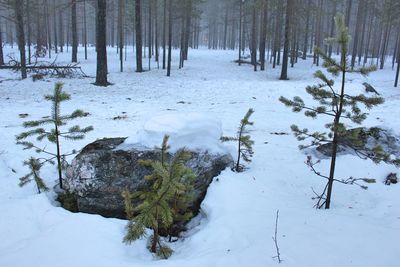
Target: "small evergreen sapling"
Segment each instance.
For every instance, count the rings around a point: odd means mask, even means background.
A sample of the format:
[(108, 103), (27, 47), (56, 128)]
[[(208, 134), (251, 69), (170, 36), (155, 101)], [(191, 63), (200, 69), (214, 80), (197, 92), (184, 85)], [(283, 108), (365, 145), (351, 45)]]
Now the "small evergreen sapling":
[(20, 181), (19, 186), (23, 186), (32, 181), (36, 182), (37, 189), (39, 194), (42, 192), (48, 191), (49, 189), (46, 185), (42, 178), (40, 176), (40, 170), (42, 166), (40, 160), (33, 157), (32, 157), (28, 160), (24, 161), (24, 165), (29, 167), (30, 171), (28, 174), (20, 178)]
[[(28, 121), (23, 124), (24, 128), (33, 129), (16, 136), (17, 144), (21, 145), (26, 149), (35, 149), (36, 152), (46, 154), (48, 157), (40, 161), (40, 166), (48, 162), (53, 164), (56, 159), (57, 164), (59, 183), (61, 189), (63, 188), (62, 179), (62, 164), (66, 156), (68, 156), (76, 153), (75, 149), (69, 153), (61, 153), (60, 143), (61, 139), (72, 140), (79, 140), (84, 138), (86, 133), (93, 130), (93, 126), (90, 126), (83, 128), (77, 125), (69, 128), (68, 130), (62, 131), (61, 127), (66, 125), (68, 121), (70, 121), (74, 119), (88, 116), (90, 114), (78, 109), (68, 115), (61, 115), (60, 110), (60, 106), (61, 102), (70, 100), (70, 95), (62, 91), (63, 83), (56, 83), (54, 90), (53, 95), (46, 95), (44, 99), (52, 102), (52, 111), (50, 116), (40, 120)], [(37, 141), (41, 141), (45, 138), (50, 142), (56, 145), (55, 151), (50, 150), (45, 147), (42, 148), (25, 139), (36, 136)], [(51, 125), (52, 129), (48, 130), (43, 127), (45, 125)]]
[[(188, 208), (186, 195), (195, 177), (191, 169), (183, 165), (190, 159), (191, 155), (186, 149), (179, 149), (173, 158), (167, 163), (168, 140), (168, 136), (165, 136), (161, 147), (161, 157), (160, 161), (154, 161), (148, 160), (140, 162), (143, 165), (152, 168), (153, 172), (144, 178), (151, 184), (149, 191), (141, 191), (134, 193), (127, 191), (123, 192), (124, 203), (127, 216), (130, 220), (127, 226), (127, 232), (123, 241), (128, 244), (136, 240), (146, 236), (145, 228), (151, 228), (153, 233), (150, 237), (150, 251), (163, 259), (169, 258), (174, 251), (167, 246), (162, 244), (160, 237), (160, 231), (169, 229), (174, 222), (181, 219), (179, 216), (189, 216), (189, 214), (182, 214), (182, 207), (184, 211)], [(138, 197), (142, 202), (135, 208), (133, 209), (132, 200)]]
[[(335, 181), (347, 184), (358, 184), (357, 181), (361, 180), (368, 183), (373, 182), (371, 179), (359, 179), (351, 178), (344, 180), (335, 179), (335, 173), (336, 159), (339, 142), (348, 132), (345, 124), (341, 120), (348, 120), (359, 125), (366, 119), (367, 115), (359, 106), (361, 104), (370, 109), (375, 106), (383, 103), (383, 98), (379, 97), (368, 97), (362, 94), (353, 96), (345, 93), (346, 76), (349, 72), (353, 72), (366, 75), (375, 70), (375, 66), (366, 67), (356, 70), (352, 70), (347, 58), (348, 46), (350, 38), (347, 27), (345, 26), (343, 16), (335, 16), (337, 37), (326, 40), (329, 44), (338, 44), (341, 52), (340, 63), (326, 54), (319, 47), (315, 51), (324, 61), (323, 65), (334, 77), (341, 75), (341, 85), (336, 89), (334, 80), (328, 79), (322, 71), (318, 71), (313, 75), (322, 82), (317, 85), (311, 86), (307, 86), (306, 91), (320, 104), (316, 106), (307, 106), (300, 97), (296, 96), (291, 100), (284, 97), (280, 97), (280, 101), (287, 106), (292, 108), (293, 112), (300, 112), (304, 111), (305, 116), (316, 119), (319, 115), (325, 115), (332, 118), (332, 122), (325, 125), (329, 132), (318, 132), (310, 133), (308, 129), (301, 129), (296, 125), (292, 125), (291, 128), (298, 140), (302, 141), (306, 139), (311, 139), (311, 144), (307, 146), (300, 146), (300, 149), (328, 143), (331, 144), (331, 162), (329, 175), (323, 175), (313, 167), (320, 161), (313, 162), (311, 157), (308, 157), (306, 163), (315, 174), (316, 174), (328, 180), (322, 195), (316, 195), (319, 200), (316, 206), (319, 208), (325, 206), (326, 210), (330, 208), (332, 190), (333, 182)], [(363, 158), (370, 158), (375, 162), (386, 161), (390, 160), (380, 147), (376, 147), (373, 154), (365, 154)], [(351, 140), (356, 148), (357, 138), (357, 132), (353, 130), (354, 136)], [(364, 189), (367, 187), (359, 185)]]
[(236, 137), (223, 137), (220, 139), (224, 142), (233, 141), (238, 143), (237, 152), (238, 150), (237, 160), (234, 169), (236, 172), (240, 172), (244, 170), (244, 166), (240, 162), (241, 157), (245, 162), (251, 162), (251, 159), (254, 153), (252, 147), (254, 143), (249, 134), (249, 132), (246, 127), (251, 126), (255, 123), (249, 121), (250, 117), (254, 112), (254, 110), (250, 108), (242, 120), (238, 129)]

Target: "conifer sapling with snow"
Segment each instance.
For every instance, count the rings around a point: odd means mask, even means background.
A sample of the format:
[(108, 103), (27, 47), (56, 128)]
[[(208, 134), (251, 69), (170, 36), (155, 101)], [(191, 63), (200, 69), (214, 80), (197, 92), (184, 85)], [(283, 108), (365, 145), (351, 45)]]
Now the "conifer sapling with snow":
[[(332, 189), (334, 181), (346, 184), (358, 184), (364, 189), (367, 187), (357, 183), (361, 181), (369, 183), (375, 181), (372, 179), (357, 179), (351, 177), (347, 179), (335, 179), (335, 170), (338, 147), (340, 140), (348, 135), (347, 125), (342, 122), (343, 119), (356, 124), (361, 124), (366, 118), (368, 114), (359, 107), (362, 105), (369, 109), (384, 102), (383, 98), (379, 97), (368, 97), (362, 94), (356, 95), (351, 95), (345, 90), (346, 80), (346, 75), (351, 72), (366, 75), (375, 70), (375, 66), (364, 67), (356, 70), (351, 69), (350, 65), (347, 58), (348, 46), (350, 38), (347, 27), (345, 26), (344, 17), (340, 15), (335, 17), (337, 37), (325, 40), (331, 45), (335, 44), (339, 46), (341, 54), (340, 62), (331, 57), (318, 48), (314, 51), (324, 60), (323, 67), (335, 77), (340, 76), (340, 86), (335, 86), (335, 80), (329, 78), (320, 70), (313, 75), (321, 81), (318, 85), (307, 86), (306, 90), (319, 104), (315, 106), (306, 104), (300, 97), (296, 96), (291, 100), (281, 96), (280, 101), (287, 106), (292, 108), (292, 112), (300, 112), (304, 111), (304, 115), (314, 119), (321, 115), (327, 116), (332, 118), (332, 122), (325, 125), (329, 132), (311, 132), (307, 129), (301, 129), (296, 125), (292, 125), (291, 128), (298, 140), (302, 141), (306, 139), (311, 139), (311, 144), (305, 146), (301, 144), (300, 149), (325, 144), (331, 144), (331, 157), (330, 170), (328, 175), (324, 175), (315, 169), (315, 165), (320, 161), (313, 162), (311, 156), (308, 156), (306, 163), (314, 173), (326, 179), (327, 183), (321, 195), (317, 194), (318, 202), (315, 207), (330, 209)], [(375, 147), (372, 153), (362, 155), (366, 158), (370, 158), (375, 162), (386, 161), (390, 161), (389, 157), (383, 151), (381, 147)], [(354, 135), (351, 140), (355, 145), (357, 141), (357, 131), (352, 131)], [(355, 147), (349, 144), (350, 148)]]
[[(52, 102), (52, 106), (51, 115), (43, 119), (24, 122), (23, 126), (31, 130), (22, 133), (16, 136), (17, 144), (21, 145), (26, 149), (35, 149), (36, 152), (46, 155), (46, 158), (36, 159), (35, 164), (40, 164), (34, 168), (41, 166), (46, 163), (54, 164), (56, 159), (59, 179), (59, 185), (61, 189), (63, 188), (62, 181), (62, 167), (65, 157), (76, 153), (76, 150), (66, 153), (62, 153), (60, 144), (61, 139), (70, 140), (79, 140), (84, 138), (85, 134), (93, 130), (92, 126), (81, 128), (80, 126), (76, 125), (66, 130), (62, 130), (61, 127), (66, 125), (68, 121), (88, 116), (90, 114), (78, 109), (68, 115), (61, 115), (60, 108), (61, 102), (70, 100), (70, 95), (62, 90), (63, 84), (61, 83), (56, 83), (54, 89), (53, 95), (46, 95), (44, 99)], [(41, 141), (45, 138), (56, 146), (54, 150), (50, 150), (46, 146), (41, 147), (25, 139), (35, 136), (37, 141)], [(50, 125), (50, 129), (46, 129), (44, 125)], [(30, 160), (29, 162), (34, 162)]]
[(254, 143), (250, 136), (248, 131), (247, 126), (251, 126), (255, 123), (249, 121), (250, 118), (254, 111), (251, 107), (247, 112), (242, 120), (238, 129), (236, 137), (223, 137), (220, 139), (224, 142), (233, 141), (238, 143), (237, 153), (238, 151), (237, 160), (234, 169), (236, 172), (240, 172), (244, 170), (244, 166), (240, 163), (240, 159), (246, 162), (251, 162), (251, 159), (254, 153), (252, 147)]
[[(146, 228), (151, 228), (153, 232), (149, 239), (149, 250), (154, 253), (159, 257), (165, 259), (170, 257), (174, 251), (162, 243), (160, 232), (168, 231), (174, 223), (187, 216), (192, 217), (193, 215), (187, 212), (188, 208), (188, 191), (192, 186), (195, 176), (190, 168), (186, 167), (185, 164), (191, 157), (190, 152), (185, 149), (178, 150), (170, 161), (166, 161), (168, 157), (167, 153), (169, 148), (168, 143), (168, 136), (165, 136), (161, 147), (161, 156), (159, 161), (145, 160), (139, 162), (144, 166), (152, 168), (152, 173), (144, 178), (151, 184), (149, 191), (141, 191), (133, 193), (126, 191), (122, 193), (124, 199), (125, 209), (129, 221), (126, 234), (123, 241), (128, 244), (136, 240), (146, 236)], [(134, 208), (132, 202), (134, 198), (139, 198), (141, 202), (138, 206)]]

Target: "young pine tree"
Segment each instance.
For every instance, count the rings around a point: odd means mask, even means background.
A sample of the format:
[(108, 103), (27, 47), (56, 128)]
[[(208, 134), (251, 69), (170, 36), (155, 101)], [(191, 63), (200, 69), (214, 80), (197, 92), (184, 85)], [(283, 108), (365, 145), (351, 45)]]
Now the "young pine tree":
[(48, 191), (49, 189), (46, 185), (42, 178), (40, 176), (40, 170), (42, 166), (42, 164), (39, 159), (37, 159), (33, 157), (32, 157), (28, 160), (24, 161), (24, 165), (29, 167), (30, 171), (28, 174), (20, 178), (20, 181), (19, 186), (23, 186), (27, 184), (33, 180), (36, 184), (39, 195), (42, 192)]
[[(61, 115), (60, 110), (60, 104), (64, 101), (70, 100), (70, 95), (62, 91), (63, 83), (56, 83), (53, 95), (49, 95), (45, 96), (45, 99), (52, 102), (52, 111), (50, 117), (39, 120), (28, 121), (23, 124), (24, 128), (32, 129), (16, 136), (17, 144), (21, 145), (26, 149), (34, 149), (38, 153), (42, 153), (48, 156), (48, 158), (43, 159), (40, 164), (41, 165), (48, 162), (52, 163), (56, 159), (60, 189), (63, 189), (62, 178), (62, 164), (66, 156), (77, 153), (73, 150), (71, 153), (62, 153), (61, 150), (60, 143), (61, 139), (72, 140), (79, 140), (84, 138), (86, 133), (93, 130), (92, 126), (81, 128), (80, 126), (76, 125), (66, 130), (61, 130), (61, 127), (66, 125), (68, 121), (70, 121), (74, 119), (88, 116), (88, 113), (78, 109), (68, 115)], [(36, 136), (37, 141), (41, 141), (45, 138), (56, 146), (55, 151), (47, 149), (46, 147), (42, 148), (25, 139)], [(46, 125), (51, 125), (50, 129), (43, 128)]]
[[(339, 62), (325, 54), (321, 49), (317, 48), (315, 52), (324, 60), (323, 67), (335, 77), (340, 76), (340, 85), (336, 88), (334, 80), (328, 79), (322, 71), (317, 71), (314, 76), (322, 82), (317, 85), (307, 87), (306, 91), (320, 104), (316, 106), (307, 106), (302, 99), (297, 96), (290, 100), (284, 97), (280, 97), (280, 101), (287, 106), (292, 108), (293, 112), (299, 112), (303, 111), (306, 117), (316, 118), (320, 115), (328, 116), (332, 118), (332, 122), (326, 125), (329, 133), (324, 133), (318, 132), (310, 133), (308, 129), (300, 129), (297, 125), (292, 125), (291, 128), (298, 140), (301, 141), (309, 138), (312, 140), (310, 146), (300, 146), (301, 149), (312, 146), (316, 146), (327, 143), (331, 143), (331, 161), (329, 175), (323, 175), (314, 169), (314, 164), (309, 156), (306, 164), (318, 175), (327, 179), (327, 184), (323, 192), (319, 197), (318, 208), (325, 206), (326, 209), (330, 209), (333, 181), (349, 184), (355, 184), (357, 179), (351, 178), (344, 180), (335, 179), (335, 172), (337, 152), (340, 139), (346, 135), (347, 131), (347, 127), (341, 120), (348, 120), (353, 123), (360, 124), (366, 119), (367, 113), (363, 112), (359, 106), (361, 104), (370, 109), (375, 106), (381, 104), (384, 100), (379, 97), (368, 97), (362, 94), (353, 96), (348, 94), (345, 90), (346, 80), (346, 75), (350, 72), (354, 72), (366, 75), (375, 70), (375, 66), (353, 70), (352, 71), (347, 58), (348, 47), (350, 38), (347, 27), (345, 25), (343, 16), (335, 16), (337, 37), (326, 40), (330, 44), (337, 44), (341, 52), (341, 57)], [(387, 157), (378, 146), (374, 154), (365, 156), (372, 159), (376, 162), (387, 159)], [(360, 179), (367, 183), (371, 181), (368, 179)], [(356, 137), (352, 139), (356, 142)]]
[(220, 139), (224, 142), (230, 141), (234, 141), (238, 143), (237, 152), (238, 150), (237, 160), (234, 169), (236, 172), (240, 172), (244, 170), (244, 166), (240, 163), (240, 159), (246, 162), (251, 162), (251, 159), (254, 153), (252, 147), (254, 143), (249, 134), (249, 132), (246, 127), (251, 126), (255, 123), (249, 121), (250, 117), (254, 112), (254, 110), (250, 108), (242, 120), (238, 129), (236, 137), (223, 137)]
[[(166, 259), (174, 252), (169, 247), (162, 244), (159, 231), (169, 229), (173, 223), (180, 219), (178, 216), (185, 216), (177, 206), (184, 210), (188, 208), (185, 196), (195, 177), (191, 169), (184, 165), (191, 157), (190, 153), (184, 149), (178, 150), (173, 158), (167, 163), (168, 140), (168, 136), (165, 136), (161, 148), (161, 157), (160, 161), (153, 161), (149, 160), (140, 162), (145, 166), (151, 167), (154, 171), (144, 178), (151, 184), (149, 191), (143, 191), (132, 193), (125, 191), (122, 195), (124, 199), (126, 215), (130, 220), (127, 226), (127, 232), (124, 238), (124, 242), (128, 244), (146, 235), (145, 228), (151, 228), (153, 233), (150, 237), (150, 251), (160, 257)], [(133, 209), (132, 200), (138, 197), (142, 202), (135, 208)], [(138, 215), (134, 216), (135, 212)]]

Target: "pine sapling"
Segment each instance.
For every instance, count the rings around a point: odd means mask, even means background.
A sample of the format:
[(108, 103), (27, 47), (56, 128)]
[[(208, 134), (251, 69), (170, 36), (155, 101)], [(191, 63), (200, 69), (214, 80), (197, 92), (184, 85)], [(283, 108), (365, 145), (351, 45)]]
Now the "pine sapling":
[[(70, 95), (62, 91), (63, 83), (56, 83), (54, 90), (53, 95), (46, 95), (44, 99), (52, 102), (52, 111), (50, 116), (40, 120), (27, 121), (22, 125), (26, 128), (31, 129), (16, 136), (17, 144), (21, 145), (26, 149), (35, 149), (36, 152), (44, 154), (48, 156), (47, 158), (41, 159), (41, 166), (45, 163), (52, 163), (56, 159), (59, 179), (59, 185), (61, 189), (63, 188), (62, 179), (62, 167), (65, 157), (76, 153), (75, 149), (68, 153), (62, 153), (61, 150), (60, 143), (61, 139), (70, 140), (80, 140), (84, 138), (85, 134), (93, 130), (92, 126), (81, 128), (80, 126), (76, 125), (66, 130), (61, 130), (61, 127), (66, 125), (68, 121), (79, 118), (88, 116), (90, 114), (78, 109), (68, 115), (61, 115), (60, 110), (60, 106), (61, 102), (70, 100)], [(41, 141), (45, 138), (56, 146), (55, 150), (50, 150), (45, 147), (42, 148), (30, 141), (26, 141), (26, 139), (35, 136), (37, 141)], [(51, 129), (44, 128), (45, 125), (50, 125)]]
[(240, 162), (241, 159), (246, 162), (251, 162), (251, 159), (254, 153), (252, 147), (254, 143), (250, 136), (248, 131), (247, 126), (251, 126), (255, 123), (249, 121), (250, 117), (254, 112), (254, 110), (250, 108), (247, 112), (244, 117), (241, 121), (237, 133), (237, 137), (223, 137), (220, 139), (224, 142), (233, 141), (238, 143), (237, 152), (238, 150), (237, 160), (234, 169), (236, 172), (240, 172), (244, 170), (244, 166)]
[[(318, 71), (313, 75), (321, 81), (318, 85), (311, 86), (307, 86), (306, 90), (319, 105), (315, 106), (306, 105), (300, 97), (296, 96), (291, 100), (284, 97), (280, 97), (280, 101), (287, 106), (292, 108), (293, 112), (300, 112), (304, 111), (305, 116), (313, 118), (323, 115), (332, 118), (332, 122), (325, 125), (329, 132), (315, 132), (311, 133), (308, 129), (301, 129), (296, 125), (292, 125), (291, 128), (298, 140), (302, 141), (306, 139), (311, 139), (311, 144), (306, 146), (302, 145), (299, 149), (326, 144), (331, 144), (331, 161), (329, 175), (324, 175), (317, 171), (314, 166), (320, 161), (314, 162), (310, 156), (307, 159), (306, 163), (314, 173), (323, 178), (327, 179), (327, 183), (322, 194), (317, 194), (318, 202), (316, 206), (319, 208), (325, 206), (326, 210), (330, 208), (332, 190), (333, 182), (335, 181), (347, 184), (359, 184), (364, 190), (367, 186), (361, 186), (357, 181), (370, 182), (374, 181), (370, 179), (358, 179), (351, 177), (348, 179), (335, 179), (335, 167), (339, 141), (348, 136), (347, 126), (341, 120), (347, 120), (356, 124), (361, 124), (367, 117), (367, 113), (362, 111), (359, 105), (363, 105), (369, 109), (384, 102), (383, 98), (379, 97), (368, 97), (364, 95), (350, 95), (345, 91), (346, 79), (346, 75), (350, 72), (359, 73), (366, 76), (377, 68), (374, 66), (364, 67), (357, 70), (352, 70), (347, 58), (348, 46), (350, 38), (347, 27), (345, 25), (343, 16), (335, 16), (337, 37), (326, 40), (330, 45), (336, 44), (340, 47), (341, 55), (340, 62), (338, 62), (318, 48), (314, 51), (324, 60), (323, 67), (335, 77), (340, 75), (341, 81), (340, 87), (335, 87), (335, 81), (328, 78), (322, 71)], [(390, 159), (379, 146), (373, 149), (373, 153), (368, 153), (363, 155), (364, 158), (369, 158), (376, 162), (385, 161), (389, 163)], [(354, 135), (348, 144), (349, 148), (357, 148), (357, 132), (353, 131)]]
[[(161, 147), (161, 154), (160, 161), (144, 160), (141, 164), (150, 168), (154, 171), (145, 178), (151, 185), (148, 191), (142, 191), (131, 193), (127, 191), (123, 192), (124, 203), (127, 216), (130, 220), (127, 226), (127, 232), (124, 238), (124, 242), (128, 244), (136, 240), (146, 236), (146, 228), (151, 228), (153, 233), (150, 237), (150, 251), (160, 257), (165, 259), (169, 257), (174, 251), (167, 246), (162, 244), (160, 236), (160, 231), (170, 229), (171, 225), (176, 222), (179, 210), (175, 207), (182, 207), (186, 210), (188, 208), (183, 201), (187, 199), (179, 197), (188, 193), (188, 189), (195, 177), (191, 169), (184, 165), (190, 159), (191, 155), (186, 149), (179, 149), (171, 160), (167, 162), (168, 140), (168, 136), (165, 136)], [(132, 201), (134, 198), (139, 198), (142, 202), (135, 208), (133, 208)]]
[(29, 167), (30, 171), (28, 174), (20, 178), (20, 181), (19, 186), (23, 186), (33, 181), (37, 184), (36, 185), (39, 195), (42, 192), (48, 191), (49, 189), (46, 185), (42, 178), (40, 176), (40, 170), (42, 166), (42, 164), (39, 159), (37, 159), (33, 157), (32, 157), (28, 160), (24, 161), (24, 165)]

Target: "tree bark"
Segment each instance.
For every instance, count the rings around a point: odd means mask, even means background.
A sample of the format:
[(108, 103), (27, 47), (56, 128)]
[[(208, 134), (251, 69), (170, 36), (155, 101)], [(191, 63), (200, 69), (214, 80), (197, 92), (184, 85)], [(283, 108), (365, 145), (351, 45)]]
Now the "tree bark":
[(108, 73), (107, 64), (106, 38), (106, 0), (97, 0), (96, 29), (96, 41), (97, 63), (96, 80), (95, 85), (102, 86), (108, 86), (109, 84), (107, 78), (107, 71)]
[(83, 0), (83, 17), (84, 23), (83, 21), (84, 25), (84, 46), (85, 60), (89, 59), (88, 58), (87, 43), (87, 22), (86, 15), (87, 17), (86, 12), (86, 0)]
[(172, 21), (173, 23), (172, 8), (173, 0), (169, 0), (168, 9), (168, 49), (168, 55), (167, 72), (167, 76), (169, 77), (171, 73), (171, 66), (172, 48)]
[(242, 42), (243, 34), (242, 36), (243, 19), (243, 2), (242, 0), (238, 0), (240, 1), (239, 8), (240, 9), (239, 14), (239, 44), (238, 59), (238, 63), (240, 67), (241, 65), (241, 58)]
[(163, 63), (162, 68), (165, 69), (166, 69), (166, 39), (167, 21), (167, 0), (164, 0), (163, 5), (163, 32), (162, 36), (163, 56)]
[(119, 45), (118, 44), (119, 50), (120, 68), (120, 72), (123, 72), (123, 57), (124, 37), (124, 26), (123, 28), (124, 15), (125, 5), (124, 7), (125, 0), (119, 0), (118, 3), (118, 19)]
[(289, 42), (290, 28), (291, 22), (292, 2), (294, 0), (287, 0), (286, 11), (285, 25), (284, 42), (284, 48), (282, 62), (282, 66), (280, 80), (288, 80), (287, 70), (288, 68), (288, 62)]
[(14, 8), (16, 23), (17, 36), (18, 46), (20, 53), (21, 75), (22, 80), (27, 78), (26, 64), (25, 47), (25, 38), (24, 27), (23, 0), (15, 0), (14, 3)]
[(4, 65), (4, 59), (3, 46), (2, 31), (2, 26), (1, 17), (0, 20), (0, 66), (3, 65)]
[(268, 0), (264, 0), (263, 3), (263, 10), (261, 27), (260, 38), (260, 49), (259, 47), (260, 53), (260, 58), (261, 68), (260, 66), (261, 71), (264, 71), (265, 69), (265, 62), (266, 42), (267, 27), (268, 19)]
[(72, 34), (72, 62), (77, 62), (77, 55), (78, 43), (77, 24), (77, 14), (76, 1), (78, 0), (71, 0), (71, 16)]
[(141, 0), (136, 0), (135, 3), (135, 22), (136, 42), (136, 72), (143, 72), (142, 61), (142, 31), (141, 12)]

